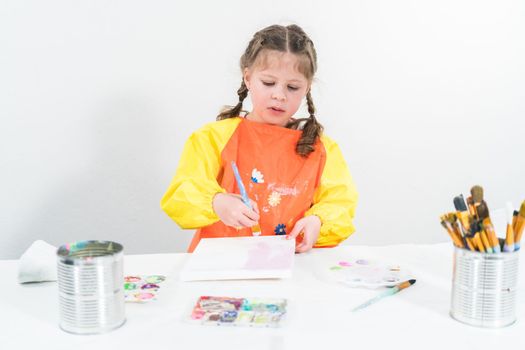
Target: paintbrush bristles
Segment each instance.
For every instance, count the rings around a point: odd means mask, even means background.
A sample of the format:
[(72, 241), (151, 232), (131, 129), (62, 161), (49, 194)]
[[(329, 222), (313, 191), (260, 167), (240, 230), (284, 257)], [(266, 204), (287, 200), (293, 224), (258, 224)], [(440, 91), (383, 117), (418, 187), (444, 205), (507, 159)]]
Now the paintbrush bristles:
[(484, 253), (501, 253), (503, 247), (508, 252), (516, 251), (520, 249), (520, 240), (525, 229), (525, 201), (521, 202), (520, 211), (514, 210), (507, 204), (507, 226), (506, 239), (500, 242), (490, 218), (489, 209), (484, 199), (484, 191), (481, 186), (477, 185), (471, 188), (471, 195), (466, 198), (461, 194), (455, 197), (453, 201), (456, 211), (443, 214), (440, 217), (441, 224), (448, 233), (457, 247), (463, 248)]
[(525, 229), (525, 201), (523, 201), (521, 205), (520, 210), (517, 216), (515, 217), (516, 219), (513, 229), (515, 237), (514, 240), (515, 246), (516, 244), (516, 249), (519, 250), (521, 245), (520, 243), (522, 236), (523, 232)]
[(483, 202), (483, 195), (484, 195), (482, 186), (476, 185), (471, 188), (471, 193), (474, 203), (480, 203), (482, 200)]
[(462, 194), (453, 198), (455, 199), (453, 200), (454, 204), (456, 210), (460, 212), (467, 211), (467, 206), (466, 206), (464, 198)]
[(489, 217), (489, 211), (485, 201), (482, 201), (476, 208), (478, 216), (480, 220), (484, 220), (484, 219)]
[(520, 208), (519, 213), (519, 215), (525, 218), (525, 201), (523, 201)]
[(450, 222), (451, 224), (456, 222), (457, 221), (457, 217), (455, 213), (451, 212), (452, 213), (449, 213), (445, 215), (446, 221)]
[(480, 221), (479, 221), (474, 218), (470, 216), (468, 217), (469, 223), (469, 227), (470, 235), (473, 236), (478, 232), (481, 230), (480, 223)]

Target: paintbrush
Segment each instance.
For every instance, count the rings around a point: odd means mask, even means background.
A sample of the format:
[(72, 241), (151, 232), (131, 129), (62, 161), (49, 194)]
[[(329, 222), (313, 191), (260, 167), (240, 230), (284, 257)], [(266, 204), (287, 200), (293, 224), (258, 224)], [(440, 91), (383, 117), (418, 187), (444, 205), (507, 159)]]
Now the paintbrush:
[(482, 238), (481, 233), (480, 234), (479, 222), (475, 219), (471, 217), (470, 220), (469, 224), (470, 228), (470, 237), (472, 237), (473, 242), (476, 247), (480, 252), (484, 252), (488, 251), (487, 246)]
[(477, 212), (477, 208), (479, 204), (483, 202), (483, 196), (484, 194), (483, 189), (480, 185), (476, 185), (472, 187), (470, 191), (471, 195), (467, 201), (471, 206), (472, 204), (472, 212), (473, 210), (475, 216), (479, 218), (479, 213)]
[[(236, 164), (235, 161), (231, 161), (231, 166), (233, 171), (234, 177), (238, 186), (241, 195), (241, 199), (243, 203), (251, 209), (253, 209), (252, 205), (248, 196), (243, 182)], [(252, 233), (254, 236), (258, 236), (261, 234), (261, 230), (259, 224), (258, 224), (252, 227)]]
[(469, 214), (472, 216), (477, 218), (477, 214), (475, 206), (471, 196), (469, 196), (466, 201), (468, 208)]
[(447, 213), (449, 214), (445, 214), (445, 220), (451, 225), (456, 236), (460, 237), (460, 239), (463, 243), (462, 245), (463, 247), (467, 247), (471, 250), (474, 250), (472, 243), (466, 236), (458, 223), (457, 217), (455, 213)]
[[(457, 210), (456, 215), (462, 227), (464, 233), (470, 232), (469, 215), (465, 201), (462, 194), (461, 194), (453, 198), (453, 200), (455, 209)], [(466, 234), (465, 235), (469, 237), (471, 236), (467, 234)]]
[(231, 161), (231, 165), (235, 179), (239, 189), (241, 196), (241, 198), (245, 205), (252, 209), (252, 205), (251, 204), (244, 185), (240, 175), (239, 171), (235, 162), (236, 161)]
[(474, 205), (475, 204), (481, 203), (483, 200), (483, 195), (484, 195), (482, 186), (476, 185), (471, 188), (471, 194)]
[(453, 227), (455, 231), (459, 233), (459, 234), (463, 239), (464, 245), (470, 249), (470, 250), (475, 251), (476, 249), (471, 237), (468, 236), (468, 231), (464, 228), (462, 223), (460, 221), (457, 214), (458, 212), (454, 213), (449, 214), (449, 221)]
[(479, 219), (481, 222), (483, 231), (485, 232), (490, 243), (490, 245), (494, 252), (498, 253), (501, 252), (501, 248), (499, 244), (499, 241), (494, 229), (493, 225), (489, 216), (489, 211), (486, 203), (483, 199), (477, 206), (477, 212)]
[(480, 224), (480, 222), (478, 222), (478, 226), (480, 230), (478, 231), (479, 235), (487, 253), (493, 253), (495, 252), (489, 239), (487, 234), (482, 228)]
[(457, 236), (451, 224), (446, 220), (446, 216), (444, 214), (441, 218), (441, 224), (445, 229), (446, 230), (453, 241), (454, 245), (455, 245), (460, 248), (463, 248), (464, 246), (460, 237)]
[(515, 250), (515, 240), (513, 227), (511, 223), (512, 223), (512, 215), (513, 209), (511, 204), (507, 202), (506, 208), (507, 224), (505, 241), (504, 242), (503, 251), (506, 252), (511, 252)]
[(514, 233), (515, 237), (514, 241), (515, 245), (515, 249), (518, 250), (520, 249), (520, 242), (525, 226), (525, 201), (523, 201), (520, 208), (518, 215), (516, 217), (516, 221), (514, 227)]
[(458, 211), (462, 212), (467, 211), (467, 206), (466, 206), (464, 198), (462, 194), (461, 194), (453, 198), (453, 200), (455, 209)]
[(356, 307), (351, 312), (355, 312), (369, 306), (382, 299), (385, 297), (393, 295), (408, 287), (409, 287), (415, 283), (416, 281), (415, 279), (411, 279), (409, 280), (401, 283), (381, 293), (375, 297), (360, 305)]
[(485, 252), (486, 252), (485, 248), (480, 237), (479, 232), (475, 232), (477, 233), (471, 234), (471, 240), (475, 249), (476, 250), (484, 253)]

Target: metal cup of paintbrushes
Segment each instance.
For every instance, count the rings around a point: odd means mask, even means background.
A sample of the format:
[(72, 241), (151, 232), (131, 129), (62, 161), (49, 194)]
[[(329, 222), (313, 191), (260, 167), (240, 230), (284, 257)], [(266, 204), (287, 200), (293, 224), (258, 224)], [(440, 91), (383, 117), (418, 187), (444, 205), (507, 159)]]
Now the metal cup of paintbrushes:
[(450, 315), (456, 320), (474, 326), (489, 328), (496, 328), (508, 326), (516, 321), (516, 305), (518, 278), (519, 251), (494, 254), (477, 252), (455, 247), (454, 252), (454, 259)]

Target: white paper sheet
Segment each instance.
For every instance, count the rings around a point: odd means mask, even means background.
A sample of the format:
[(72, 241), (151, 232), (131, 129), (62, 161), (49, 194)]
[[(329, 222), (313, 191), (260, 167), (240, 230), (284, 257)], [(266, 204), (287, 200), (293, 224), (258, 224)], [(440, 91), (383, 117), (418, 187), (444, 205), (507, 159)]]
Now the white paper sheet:
[(205, 238), (201, 240), (181, 271), (180, 277), (182, 281), (211, 280), (244, 279), (280, 278), (287, 278), (291, 277), (293, 267), (295, 247), (295, 240), (291, 239), (287, 240), (284, 236), (259, 236), (254, 237)]

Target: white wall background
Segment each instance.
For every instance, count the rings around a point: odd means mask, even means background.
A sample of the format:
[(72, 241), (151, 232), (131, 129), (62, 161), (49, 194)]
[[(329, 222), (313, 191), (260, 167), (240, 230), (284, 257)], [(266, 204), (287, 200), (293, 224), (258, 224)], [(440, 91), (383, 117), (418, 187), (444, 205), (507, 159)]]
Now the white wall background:
[(0, 258), (17, 258), (37, 238), (55, 245), (82, 239), (107, 239), (123, 242), (127, 253), (177, 252), (184, 251), (193, 232), (180, 230), (159, 208), (159, 202), (174, 173), (184, 141), (193, 130), (214, 119), (222, 105), (235, 103), (240, 78), (238, 59), (254, 32), (270, 24), (298, 23), (310, 34), (318, 50), (319, 69), (313, 97), (326, 132), (340, 143), (361, 194), (356, 220), (358, 230), (345, 244), (387, 244), (409, 242), (433, 242), (449, 240), (437, 221), (440, 214), (451, 209), (453, 195), (467, 192), (473, 184), (483, 184), (490, 209), (504, 206), (507, 199), (518, 205), (525, 197), (525, 1), (428, 0), (309, 1), (134, 1), (3, 0), (0, 15)]

